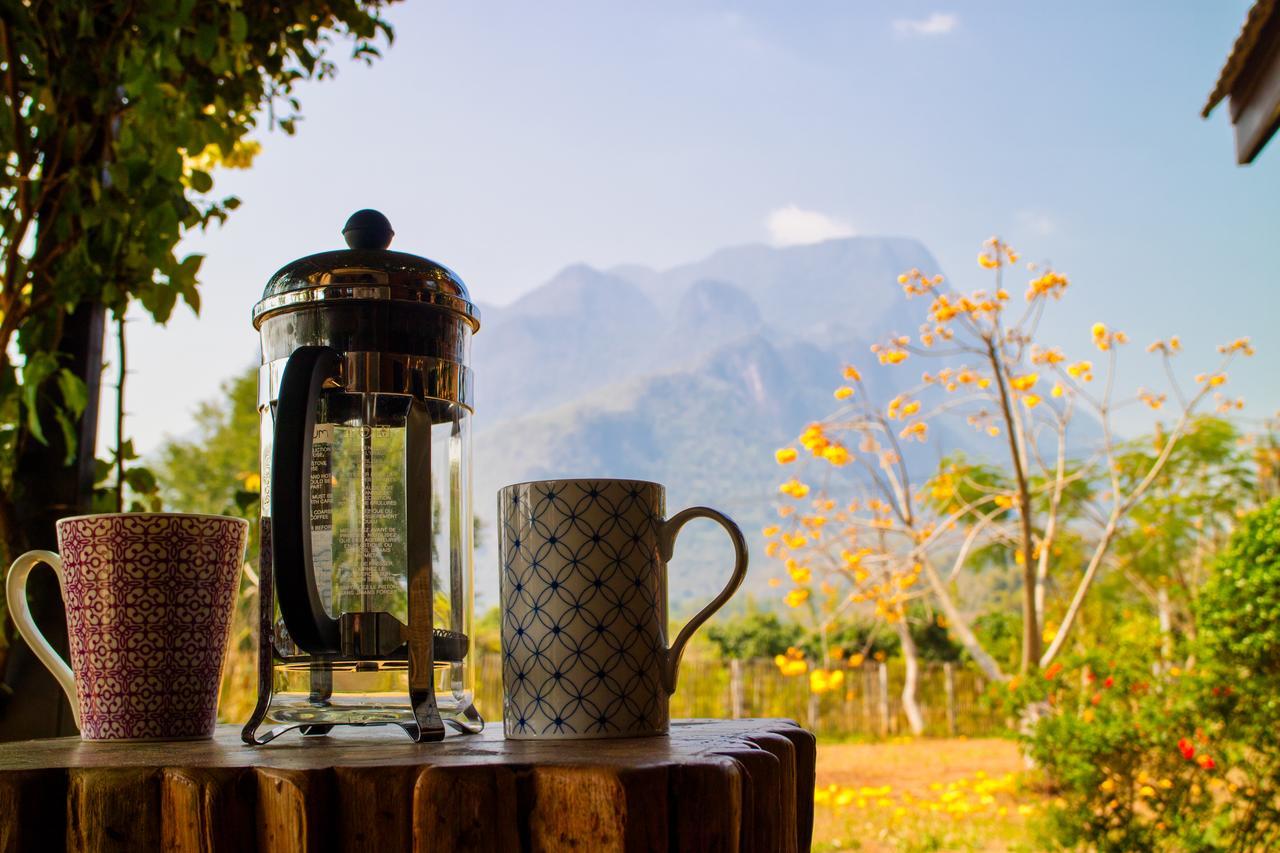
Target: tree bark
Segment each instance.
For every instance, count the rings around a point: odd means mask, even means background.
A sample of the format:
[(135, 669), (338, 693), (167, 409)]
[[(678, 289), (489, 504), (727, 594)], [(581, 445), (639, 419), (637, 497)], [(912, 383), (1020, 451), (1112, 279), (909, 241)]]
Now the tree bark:
[[(29, 547), (57, 551), (55, 522), (62, 517), (85, 513), (91, 510), (103, 351), (105, 310), (99, 305), (82, 305), (64, 319), (58, 350), (66, 356), (64, 364), (86, 383), (88, 401), (79, 423), (75, 463), (66, 465), (67, 448), (48, 401), (42, 401), (40, 415), (48, 444), (40, 444), (20, 423), (17, 440), (17, 454), (9, 512), (0, 513), (0, 521), (6, 526), (2, 533), (10, 560)], [(76, 733), (69, 707), (59, 686), (22, 640), (15, 636), (6, 663), (3, 682), (0, 686), (0, 741), (59, 736)], [(67, 656), (65, 614), (56, 578), (51, 571), (33, 572), (27, 590), (33, 616), (41, 630), (63, 657)]]
[(971, 628), (950, 594), (943, 580), (931, 562), (927, 558), (922, 560), (926, 577), (948, 622), (948, 626), (962, 646), (970, 655), (981, 671), (992, 681), (1002, 682), (1008, 680), (997, 662), (983, 647)]
[(1022, 560), (1023, 600), (1023, 633), (1021, 671), (1023, 677), (1037, 666), (1040, 657), (1042, 637), (1038, 623), (1036, 604), (1036, 565), (1031, 518), (1031, 495), (1023, 460), (1024, 449), (1021, 443), (1025, 438), (1018, 429), (1012, 401), (1005, 379), (1003, 362), (997, 352), (995, 342), (989, 337), (986, 342), (990, 364), (995, 378), (1011, 451), (1011, 459), (1017, 484), (1020, 531), (1021, 535), (1020, 552)]
[(1172, 629), (1172, 610), (1167, 586), (1161, 584), (1157, 590), (1158, 625), (1161, 636), (1161, 668), (1166, 669), (1170, 666), (1173, 656), (1174, 647)]
[(917, 698), (919, 675), (919, 660), (917, 648), (912, 637), (906, 619), (900, 619), (895, 624), (904, 658), (905, 668), (904, 683), (901, 698), (904, 711), (912, 734), (918, 736), (924, 732), (924, 722)]

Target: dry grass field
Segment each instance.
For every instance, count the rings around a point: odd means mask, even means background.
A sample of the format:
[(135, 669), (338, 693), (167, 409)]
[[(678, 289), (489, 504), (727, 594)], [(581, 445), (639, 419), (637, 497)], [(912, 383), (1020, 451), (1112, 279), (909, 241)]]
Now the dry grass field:
[(1027, 823), (1044, 802), (1040, 795), (1022, 787), (1022, 759), (1015, 743), (1005, 739), (903, 739), (874, 743), (819, 743), (814, 846), (815, 851), (1020, 851), (1037, 849)]

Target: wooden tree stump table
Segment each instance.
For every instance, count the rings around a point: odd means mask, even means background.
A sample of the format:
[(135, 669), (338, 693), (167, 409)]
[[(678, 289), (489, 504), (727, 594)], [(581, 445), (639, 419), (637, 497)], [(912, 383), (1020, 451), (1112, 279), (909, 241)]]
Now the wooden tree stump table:
[(442, 743), (414, 745), (392, 727), (338, 730), (326, 737), (305, 739), (293, 732), (266, 746), (250, 747), (240, 742), (238, 727), (221, 726), (212, 741), (91, 743), (72, 738), (0, 744), (0, 852), (68, 850), (283, 851), (361, 850), (468, 851), (806, 851), (811, 841), (816, 743), (811, 734), (786, 720), (674, 721), (669, 737), (541, 742), (503, 740), (499, 724), (476, 736), (451, 736)]

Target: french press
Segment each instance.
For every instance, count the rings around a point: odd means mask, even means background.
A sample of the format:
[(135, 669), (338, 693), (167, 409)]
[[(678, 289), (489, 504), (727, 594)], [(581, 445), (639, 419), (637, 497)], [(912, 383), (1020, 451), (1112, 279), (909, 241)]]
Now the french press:
[(388, 249), (394, 233), (387, 218), (375, 210), (353, 213), (342, 231), (349, 249), (319, 253), (294, 261), (273, 275), (252, 314), (263, 347), (259, 381), (261, 503), (259, 696), (242, 738), (259, 745), (296, 726), (305, 736), (326, 734), (336, 725), (399, 724), (415, 741), (440, 740), (446, 722), (462, 732), (478, 732), (484, 724), (475, 707), (470, 642), (473, 595), (470, 417), (473, 397), (468, 347), (480, 317), (462, 281), (450, 269), (425, 258)]

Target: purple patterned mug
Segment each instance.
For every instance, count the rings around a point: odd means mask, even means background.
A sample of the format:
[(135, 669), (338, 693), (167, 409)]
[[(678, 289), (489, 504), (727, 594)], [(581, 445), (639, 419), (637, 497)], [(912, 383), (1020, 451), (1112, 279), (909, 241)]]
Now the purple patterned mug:
[[(66, 693), (84, 740), (210, 738), (214, 729), (225, 648), (249, 527), (243, 519), (220, 516), (166, 513), (80, 515), (56, 522), (60, 554), (34, 550), (19, 557), (9, 569), (6, 586), (7, 601), (17, 629), (39, 659), (50, 669)], [(32, 621), (24, 589), (29, 571), (44, 563), (57, 573), (66, 610), (71, 664), (68, 668)]]

